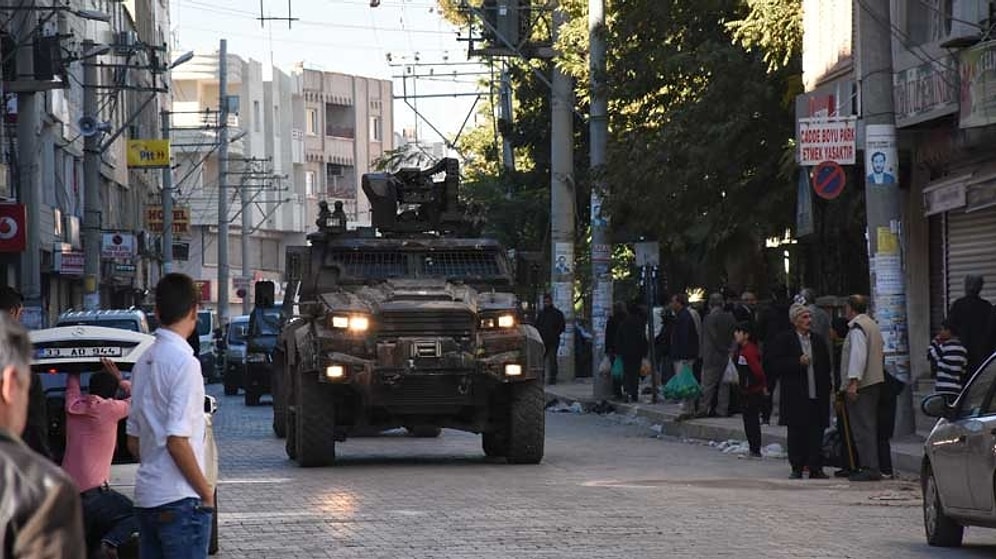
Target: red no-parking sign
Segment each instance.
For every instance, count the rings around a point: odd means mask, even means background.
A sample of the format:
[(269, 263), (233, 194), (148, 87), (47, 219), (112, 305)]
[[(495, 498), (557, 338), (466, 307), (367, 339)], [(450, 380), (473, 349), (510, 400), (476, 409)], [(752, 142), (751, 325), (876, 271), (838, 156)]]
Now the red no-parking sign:
[(811, 175), (814, 192), (820, 197), (827, 200), (832, 200), (836, 198), (843, 192), (846, 181), (846, 175), (843, 169), (838, 163), (831, 161), (824, 161), (815, 167)]

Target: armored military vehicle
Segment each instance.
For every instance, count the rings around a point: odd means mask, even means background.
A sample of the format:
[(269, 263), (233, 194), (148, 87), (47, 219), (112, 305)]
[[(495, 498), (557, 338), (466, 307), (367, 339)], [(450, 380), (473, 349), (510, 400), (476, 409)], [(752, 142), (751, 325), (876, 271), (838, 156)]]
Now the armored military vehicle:
[[(468, 215), (458, 198), (458, 161), (447, 158), (431, 168), (363, 175), (362, 186), (372, 206), (372, 230), (348, 230), (340, 206), (333, 213), (323, 204), (316, 233), (309, 235), (310, 247), (289, 247), (287, 257), (288, 290), (283, 303), (290, 319), (284, 324), (274, 361), (280, 372), (274, 378), (274, 431), (286, 437), (286, 453), (301, 466), (324, 466), (334, 462), (336, 445), (352, 434), (404, 427), (417, 436), (437, 436), (443, 427), (482, 434), (484, 454), (518, 464), (541, 462), (544, 450), (543, 344), (535, 328), (521, 323), (512, 267), (503, 248), (495, 241), (479, 237), (480, 220)], [(295, 299), (299, 310), (295, 316), (289, 309)]]

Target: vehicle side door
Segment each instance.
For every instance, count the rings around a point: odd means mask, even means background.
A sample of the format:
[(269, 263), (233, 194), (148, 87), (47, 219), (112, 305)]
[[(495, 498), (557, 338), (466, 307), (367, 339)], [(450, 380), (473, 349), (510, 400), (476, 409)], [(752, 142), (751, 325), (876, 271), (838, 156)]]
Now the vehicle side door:
[[(986, 425), (987, 418), (992, 419), (988, 410), (991, 403), (993, 390), (996, 383), (996, 359), (989, 359), (970, 380), (955, 404), (955, 416), (950, 420), (945, 420), (940, 423), (930, 437), (933, 471), (938, 484), (944, 506), (950, 509), (972, 510), (976, 507), (972, 493), (975, 486), (969, 479), (971, 444), (980, 444), (977, 437), (983, 433), (989, 435), (991, 453), (993, 439)], [(992, 492), (990, 474), (989, 489), (990, 497)]]
[[(966, 425), (966, 450), (964, 458), (966, 462), (966, 480), (972, 501), (972, 509), (981, 513), (991, 513), (994, 508), (994, 474), (996, 470), (996, 394), (996, 387), (992, 387), (984, 403), (979, 410), (973, 421)], [(985, 379), (988, 370), (989, 383), (996, 385), (996, 358), (988, 360), (978, 375)]]
[(972, 510), (974, 506), (968, 474), (969, 435), (984, 430), (983, 424), (980, 420), (987, 404), (991, 399), (993, 384), (996, 379), (996, 360), (990, 360), (973, 376), (956, 401), (953, 417), (941, 421), (931, 434), (928, 442), (931, 462), (934, 474), (944, 507), (948, 509)]

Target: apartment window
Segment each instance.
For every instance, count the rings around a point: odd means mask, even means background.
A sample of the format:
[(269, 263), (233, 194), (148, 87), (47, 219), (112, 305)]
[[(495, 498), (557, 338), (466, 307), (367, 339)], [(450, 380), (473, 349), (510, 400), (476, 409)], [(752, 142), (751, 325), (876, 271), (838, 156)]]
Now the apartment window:
[(314, 136), (318, 135), (319, 124), (318, 119), (318, 111), (315, 109), (307, 109), (306, 132), (308, 136)]
[(318, 195), (316, 182), (317, 177), (315, 171), (307, 171), (305, 174), (306, 192), (307, 196), (314, 197)]
[(260, 105), (259, 101), (253, 101), (254, 131), (259, 133), (261, 129), (261, 118)]
[(382, 121), (381, 117), (376, 116), (372, 116), (370, 119), (370, 139), (373, 141), (382, 141)]
[(326, 165), (326, 176), (328, 184), (331, 184), (337, 180), (343, 177), (343, 166), (338, 164), (328, 163)]
[(951, 30), (954, 0), (918, 0), (910, 3), (906, 6), (906, 31), (912, 44), (919, 45), (937, 42), (948, 37)]

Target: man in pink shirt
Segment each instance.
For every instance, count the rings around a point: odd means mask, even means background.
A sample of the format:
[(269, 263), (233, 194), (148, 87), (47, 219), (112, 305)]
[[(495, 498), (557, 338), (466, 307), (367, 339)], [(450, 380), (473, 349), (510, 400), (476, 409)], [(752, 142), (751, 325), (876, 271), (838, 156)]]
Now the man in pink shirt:
[[(117, 557), (117, 548), (138, 532), (138, 523), (133, 511), (133, 502), (125, 496), (109, 488), (110, 469), (116, 446), (119, 422), (128, 416), (130, 409), (130, 382), (121, 380), (121, 373), (113, 362), (103, 359), (104, 370), (93, 374), (90, 379), (87, 396), (81, 393), (79, 373), (72, 373), (68, 376), (65, 401), (67, 444), (62, 467), (75, 481), (81, 493), (86, 538), (89, 550), (101, 547), (106, 555), (112, 558)], [(115, 398), (120, 389), (128, 396), (121, 400)]]

